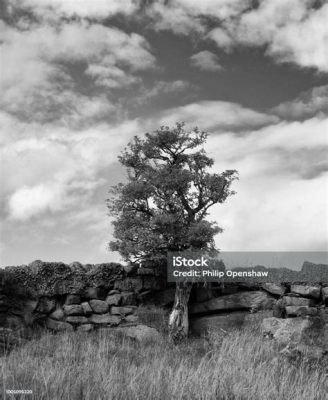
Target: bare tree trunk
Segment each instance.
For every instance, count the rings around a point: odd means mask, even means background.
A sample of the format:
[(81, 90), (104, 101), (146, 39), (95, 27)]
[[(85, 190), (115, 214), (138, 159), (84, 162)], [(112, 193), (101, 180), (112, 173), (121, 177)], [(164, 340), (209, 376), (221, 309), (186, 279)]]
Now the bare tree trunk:
[(178, 282), (176, 285), (175, 299), (173, 308), (169, 318), (169, 334), (171, 339), (175, 344), (181, 341), (187, 337), (189, 328), (188, 309), (188, 303), (192, 286), (192, 283), (184, 282)]

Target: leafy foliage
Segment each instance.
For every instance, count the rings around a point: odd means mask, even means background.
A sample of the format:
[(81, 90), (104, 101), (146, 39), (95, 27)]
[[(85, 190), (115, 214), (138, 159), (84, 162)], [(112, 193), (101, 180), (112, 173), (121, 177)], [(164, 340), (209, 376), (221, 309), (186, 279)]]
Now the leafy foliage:
[(171, 128), (164, 126), (154, 132), (145, 134), (145, 140), (136, 135), (119, 157), (120, 163), (127, 168), (127, 181), (111, 188), (110, 198), (106, 200), (110, 215), (116, 217), (113, 223), (115, 240), (109, 244), (111, 250), (118, 251), (127, 260), (138, 260), (162, 258), (169, 251), (180, 251), (188, 249), (215, 250), (214, 236), (222, 231), (215, 222), (210, 222), (205, 219), (208, 214), (208, 209), (215, 204), (222, 203), (234, 192), (229, 189), (233, 180), (237, 179), (237, 172), (233, 170), (227, 170), (220, 174), (208, 172), (215, 162), (206, 153), (203, 147), (208, 135), (196, 128), (191, 131), (185, 131), (183, 123), (177, 123), (175, 127)]

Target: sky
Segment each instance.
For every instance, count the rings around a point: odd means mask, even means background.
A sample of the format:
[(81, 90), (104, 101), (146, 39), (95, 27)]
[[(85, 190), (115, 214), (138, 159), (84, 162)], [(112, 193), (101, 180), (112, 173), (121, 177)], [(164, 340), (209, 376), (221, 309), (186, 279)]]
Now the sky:
[(216, 172), (234, 168), (239, 171), (239, 180), (233, 184), (236, 195), (212, 209), (209, 219), (218, 222), (224, 232), (216, 237), (217, 247), (224, 251), (328, 251), (328, 157), (328, 2), (324, 0), (179, 0), (157, 1), (125, 0), (3, 0), (0, 6), (0, 73), (1, 95), (0, 104), (1, 188), (0, 265), (27, 264), (34, 260), (93, 263), (119, 261), (120, 255), (108, 251), (107, 244), (112, 238), (112, 229), (105, 204), (109, 187), (125, 180), (125, 172), (116, 159), (132, 137), (183, 120), (190, 129), (196, 126), (209, 133), (206, 149), (215, 162)]

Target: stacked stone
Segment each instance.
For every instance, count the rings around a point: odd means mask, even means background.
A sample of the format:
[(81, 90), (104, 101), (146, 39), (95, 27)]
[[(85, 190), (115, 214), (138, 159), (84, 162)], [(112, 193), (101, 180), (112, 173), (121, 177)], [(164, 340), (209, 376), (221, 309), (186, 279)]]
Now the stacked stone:
[(135, 265), (123, 266), (117, 263), (86, 265), (75, 262), (70, 264), (45, 262), (38, 260), (28, 265), (24, 265), (17, 267), (6, 267), (0, 271), (5, 292), (10, 302), (2, 302), (2, 297), (7, 298), (0, 288), (0, 318), (2, 310), (4, 318), (0, 325), (5, 328), (22, 329), (36, 322), (54, 331), (71, 330), (81, 330), (88, 331), (101, 326), (128, 326), (135, 325), (138, 320), (136, 309), (138, 304), (142, 304), (155, 293), (165, 288), (165, 279), (149, 268), (139, 268)]
[[(21, 329), (36, 321), (55, 331), (68, 330), (80, 330), (87, 331), (104, 326), (126, 326), (138, 324), (138, 315), (142, 323), (148, 316), (142, 316), (143, 310), (138, 309), (139, 305), (153, 305), (170, 308), (173, 303), (176, 287), (167, 284), (166, 280), (158, 271), (145, 265), (139, 268), (135, 265), (123, 266), (117, 263), (83, 265), (77, 262), (70, 264), (35, 261), (27, 266), (8, 267), (0, 271), (0, 320), (0, 327), (17, 329)], [(322, 314), (322, 310), (327, 310), (328, 300), (328, 284), (315, 284), (237, 283), (223, 284), (219, 282), (204, 286), (195, 285), (192, 292), (190, 309), (191, 325), (195, 332), (202, 333), (210, 328), (226, 329), (244, 325), (256, 311), (264, 310), (279, 318), (312, 317)], [(319, 269), (326, 272), (327, 266), (305, 263), (302, 269), (304, 273), (310, 268), (312, 276)]]
[(328, 351), (328, 303), (327, 299), (328, 285), (310, 284), (300, 283), (298, 284), (291, 284), (289, 289), (277, 302), (273, 311), (273, 317), (264, 319), (262, 323), (262, 331), (265, 337), (273, 339), (284, 348), (280, 352), (280, 353), (295, 360), (301, 357), (313, 360), (319, 360), (327, 359)]
[(190, 305), (191, 325), (192, 330), (197, 334), (202, 335), (210, 330), (229, 330), (248, 325), (252, 326), (254, 319), (259, 318), (252, 315), (262, 310), (266, 312), (262, 313), (264, 319), (270, 314), (274, 317), (279, 318), (297, 318), (318, 317), (322, 319), (322, 316), (327, 314), (328, 296), (328, 284), (288, 284), (264, 283), (255, 285), (235, 284), (226, 285), (224, 288), (211, 288), (211, 286), (195, 288), (194, 295), (194, 302)]
[(63, 304), (57, 301), (53, 298), (40, 298), (37, 310), (46, 314), (45, 325), (48, 328), (55, 331), (71, 331), (75, 330), (82, 331), (90, 331), (97, 327), (109, 326), (111, 327), (120, 325), (122, 326), (133, 325), (137, 323), (138, 318), (135, 314), (137, 299), (137, 294), (133, 292), (121, 292), (114, 289), (105, 294), (101, 288), (87, 288), (85, 292), (81, 295), (75, 294), (67, 294)]
[(327, 304), (327, 287), (323, 287), (322, 285), (296, 284), (292, 284), (289, 291), (282, 296), (277, 302), (275, 306), (273, 315), (278, 318), (287, 317), (315, 316), (319, 314), (321, 309)]

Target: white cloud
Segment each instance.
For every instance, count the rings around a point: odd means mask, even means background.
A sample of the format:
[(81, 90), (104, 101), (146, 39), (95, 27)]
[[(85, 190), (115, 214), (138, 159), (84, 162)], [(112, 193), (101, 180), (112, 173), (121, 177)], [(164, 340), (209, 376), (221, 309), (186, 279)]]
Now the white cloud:
[[(161, 115), (152, 125), (170, 124), (177, 120), (186, 120), (189, 127), (196, 125), (200, 128), (210, 132), (205, 148), (215, 161), (213, 171), (218, 172), (228, 169), (238, 169), (241, 179), (232, 186), (238, 193), (227, 200), (226, 204), (216, 206), (211, 212), (210, 219), (216, 220), (225, 232), (216, 238), (218, 247), (226, 251), (307, 251), (326, 250), (328, 243), (328, 225), (324, 223), (328, 218), (327, 203), (328, 199), (327, 182), (328, 165), (326, 156), (328, 149), (328, 119), (320, 116), (302, 121), (277, 121), (269, 115), (261, 114), (251, 117), (253, 110), (247, 110), (236, 104), (216, 102), (201, 102), (201, 103), (173, 109), (165, 113), (166, 118)], [(263, 123), (263, 128), (255, 125), (259, 122)], [(249, 125), (248, 118), (253, 122), (253, 128)]]
[(213, 53), (207, 50), (204, 51), (202, 51), (195, 54), (190, 57), (191, 65), (203, 71), (207, 71), (214, 72), (222, 70), (224, 68), (220, 65), (218, 57)]
[(278, 122), (279, 117), (263, 113), (257, 112), (251, 109), (246, 108), (236, 103), (220, 101), (200, 101), (200, 102), (188, 104), (184, 106), (174, 108), (164, 111), (158, 118), (160, 125), (169, 125), (179, 121), (183, 121), (189, 124), (197, 125), (201, 129), (213, 131), (216, 130), (221, 132), (228, 130), (246, 130), (252, 128), (259, 127)]
[(31, 187), (24, 186), (13, 193), (9, 200), (9, 210), (11, 218), (19, 220), (26, 220), (34, 216), (49, 210), (53, 212), (61, 210), (64, 206), (62, 188), (54, 186), (51, 182), (47, 184), (41, 184)]
[(317, 9), (311, 9), (315, 2), (311, 0), (305, 1), (294, 0), (290, 1), (278, 0), (274, 2), (269, 0), (265, 0), (260, 3), (259, 8), (242, 15), (240, 20), (235, 24), (228, 25), (228, 31), (232, 32), (235, 31), (235, 39), (237, 43), (257, 46), (267, 45), (267, 52), (279, 61), (286, 62), (293, 62), (303, 67), (313, 67), (321, 71), (328, 72), (328, 27), (327, 23), (328, 15), (328, 3)]
[(328, 148), (328, 138), (326, 133), (328, 129), (328, 120), (323, 118), (313, 118), (305, 121), (283, 122), (267, 126), (260, 129), (239, 135), (229, 132), (209, 136), (209, 150), (213, 155), (217, 154), (217, 164), (220, 169), (239, 169), (245, 177), (263, 175), (263, 181), (267, 180), (264, 175), (271, 177), (282, 176), (286, 179), (310, 179), (324, 172), (328, 168), (325, 155)]
[(135, 0), (123, 0), (125, 1), (118, 0), (71, 0), (9, 0), (9, 4), (16, 9), (20, 9), (32, 11), (39, 16), (48, 17), (55, 15), (65, 17), (74, 17), (102, 19), (118, 14), (130, 15), (136, 11), (139, 6), (139, 1)]
[(227, 50), (240, 46), (265, 47), (267, 53), (279, 62), (291, 62), (302, 67), (313, 68), (324, 72), (328, 72), (328, 5), (326, 1), (306, 0), (262, 0), (254, 7), (254, 2), (246, 0), (208, 0), (204, 1), (183, 0), (179, 1), (157, 1), (148, 10), (148, 15), (152, 18), (155, 30), (170, 30), (177, 34), (189, 35), (195, 33), (204, 38), (208, 38), (214, 41), (218, 47)]
[(153, 26), (155, 30), (169, 30), (177, 34), (182, 34), (186, 35), (191, 32), (204, 33), (205, 31), (204, 27), (201, 22), (201, 20), (197, 16), (191, 17), (186, 9), (182, 7), (176, 6), (171, 3), (169, 6), (162, 1), (158, 1), (153, 3), (153, 4), (147, 11), (148, 16), (150, 16), (153, 22)]
[(273, 108), (272, 111), (278, 115), (287, 119), (305, 119), (319, 114), (328, 115), (328, 85), (322, 85), (324, 86), (315, 87), (308, 91), (301, 93), (298, 98), (291, 101), (284, 102)]
[(148, 88), (144, 87), (142, 88), (141, 93), (137, 98), (132, 100), (134, 104), (135, 103), (141, 104), (145, 103), (151, 99), (155, 97), (160, 96), (171, 94), (176, 94), (176, 93), (180, 94), (188, 89), (190, 90), (195, 87), (188, 82), (183, 80), (168, 81), (164, 81), (160, 80), (155, 83), (155, 84)]
[(205, 33), (207, 29), (207, 25), (204, 19), (209, 17), (215, 21), (225, 20), (240, 14), (244, 10), (248, 8), (251, 1), (249, 0), (219, 0), (204, 0), (200, 1), (188, 0), (183, 0), (177, 1), (171, 0), (167, 1), (162, 0), (154, 2), (148, 9), (147, 12), (154, 22), (154, 28), (158, 30), (171, 30), (178, 34), (188, 34), (192, 32)]
[(10, 112), (19, 113), (21, 117), (42, 121), (57, 120), (62, 117), (67, 122), (70, 118), (74, 120), (74, 115), (89, 110), (88, 119), (97, 118), (115, 111), (113, 103), (104, 96), (99, 95), (89, 96), (78, 93), (73, 66), (87, 65), (82, 72), (86, 84), (90, 79), (99, 86), (120, 88), (138, 82), (137, 72), (142, 70), (155, 67), (155, 59), (150, 52), (148, 43), (142, 36), (133, 33), (129, 35), (115, 28), (111, 28), (96, 24), (72, 22), (62, 24), (58, 26), (44, 25), (34, 26), (30, 29), (20, 30), (2, 23), (1, 46), (2, 57), (6, 60), (2, 69), (2, 77), (1, 81), (3, 96), (1, 104), (4, 109)]
[[(152, 130), (161, 125), (183, 121), (210, 132), (208, 150), (215, 159), (215, 170), (237, 168), (240, 172), (240, 181), (236, 183), (237, 195), (212, 214), (227, 231), (218, 239), (218, 245), (225, 250), (323, 249), (328, 236), (325, 224), (327, 196), (327, 121), (324, 115), (327, 111), (327, 87), (323, 86), (275, 108), (268, 113), (258, 112), (238, 104), (221, 101), (201, 101), (165, 110), (148, 119), (129, 120), (117, 103), (123, 101), (119, 91), (133, 84), (139, 102), (164, 94), (182, 93), (191, 84), (182, 80), (160, 80), (148, 92), (142, 93), (145, 83), (140, 81), (141, 73), (156, 66), (156, 60), (145, 37), (93, 22), (121, 13), (134, 19), (139, 2), (98, 1), (24, 0), (9, 3), (17, 8), (32, 10), (34, 21), (28, 20), (24, 11), (14, 27), (2, 23), (1, 44), (3, 63), (1, 79), (4, 111), (0, 113), (2, 136), (4, 177), (0, 193), (5, 206), (7, 230), (26, 240), (28, 249), (34, 233), (43, 252), (46, 237), (69, 237), (80, 259), (81, 243), (88, 243), (83, 254), (92, 261), (94, 247), (104, 241), (108, 224), (104, 202), (108, 186), (123, 174), (115, 162), (120, 151), (133, 135)], [(313, 1), (261, 1), (258, 8), (249, 10), (250, 1), (238, 0), (216, 0), (194, 1), (154, 1), (146, 13), (155, 20), (154, 29), (169, 29), (180, 34), (195, 32), (216, 42), (219, 47), (228, 50), (236, 46), (264, 46), (268, 54), (278, 60), (326, 71), (327, 49), (326, 6), (312, 8)], [(206, 51), (208, 69), (217, 69), (218, 59)], [(286, 122), (280, 119), (307, 119), (303, 121)], [(66, 254), (71, 257), (73, 247), (69, 247)], [(200, 59), (204, 52), (193, 55)]]
[(216, 238), (218, 246), (224, 251), (277, 251), (326, 250), (328, 243), (328, 227), (325, 222), (328, 218), (327, 202), (328, 198), (327, 182), (328, 164), (326, 158), (328, 147), (328, 119), (315, 118), (302, 122), (286, 122), (266, 127), (242, 136), (238, 136), (231, 133), (210, 136), (206, 148), (215, 161), (215, 172), (227, 169), (238, 169), (241, 179), (233, 185), (237, 194), (212, 210), (211, 217), (224, 229), (224, 233)]
[(212, 39), (217, 45), (220, 48), (222, 48), (228, 51), (234, 46), (234, 40), (232, 36), (225, 30), (222, 28), (218, 27), (213, 29), (206, 35), (206, 38)]
[(235, 24), (230, 20), (226, 26), (230, 31), (235, 30), (236, 39), (241, 42), (257, 45), (263, 45), (271, 42), (279, 29), (283, 29), (287, 26), (293, 23), (298, 23), (308, 16), (308, 8), (313, 1), (307, 1), (291, 0), (287, 2), (283, 0), (278, 0), (272, 1), (266, 0), (262, 0), (257, 8), (251, 9), (240, 15), (240, 19)]
[(219, 248), (224, 251), (326, 251), (328, 243), (328, 228), (326, 223), (328, 216), (326, 204), (328, 199), (327, 186), (327, 175), (323, 175), (309, 181), (284, 179), (283, 175), (273, 179), (263, 174), (256, 179), (245, 179), (241, 173), (240, 181), (233, 186), (238, 193), (229, 199), (225, 204), (217, 206), (211, 213), (211, 218), (217, 221), (219, 225), (224, 228), (224, 232), (215, 239)]
[[(137, 131), (139, 126), (137, 121), (130, 121), (115, 125), (101, 124), (77, 132), (69, 129), (53, 125), (43, 126), (35, 124), (31, 125), (14, 121), (13, 125), (5, 121), (4, 131), (11, 136), (10, 130), (15, 130), (16, 136), (12, 136), (12, 140), (4, 143), (1, 159), (3, 166), (3, 173), (6, 178), (2, 184), (2, 195), (8, 200), (10, 217), (16, 219), (28, 220), (32, 216), (40, 215), (49, 210), (54, 212), (83, 206), (83, 202), (87, 204), (97, 188), (104, 184), (102, 172), (115, 162), (127, 139)], [(21, 207), (24, 197), (27, 199), (26, 205)]]

